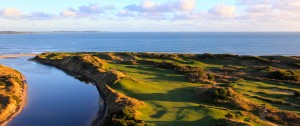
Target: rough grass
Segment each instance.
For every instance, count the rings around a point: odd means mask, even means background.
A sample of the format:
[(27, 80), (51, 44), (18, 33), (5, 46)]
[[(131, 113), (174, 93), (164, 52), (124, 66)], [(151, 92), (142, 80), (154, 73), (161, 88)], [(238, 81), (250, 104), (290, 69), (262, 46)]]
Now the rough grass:
[(0, 108), (0, 124), (9, 117), (10, 117), (13, 112), (14, 114), (16, 108), (15, 106), (19, 105), (19, 104), (22, 100), (21, 101), (21, 96), (23, 93), (24, 84), (22, 81), (22, 75), (17, 71), (11, 68), (4, 66), (0, 64)]

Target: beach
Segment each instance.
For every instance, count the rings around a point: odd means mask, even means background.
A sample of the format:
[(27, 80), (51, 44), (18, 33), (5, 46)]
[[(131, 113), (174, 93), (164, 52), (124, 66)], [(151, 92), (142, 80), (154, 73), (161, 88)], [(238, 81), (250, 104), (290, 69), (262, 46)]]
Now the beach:
[(34, 56), (37, 54), (9, 54), (5, 55), (0, 55), (0, 58), (14, 58), (19, 57), (30, 56)]

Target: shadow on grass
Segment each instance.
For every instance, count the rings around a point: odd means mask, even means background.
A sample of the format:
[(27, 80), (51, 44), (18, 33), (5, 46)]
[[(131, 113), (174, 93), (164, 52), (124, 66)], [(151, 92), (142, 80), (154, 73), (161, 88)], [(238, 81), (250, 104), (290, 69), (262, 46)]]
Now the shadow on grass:
[[(173, 70), (169, 70), (155, 67), (150, 65), (141, 65), (137, 66), (124, 66), (127, 68), (133, 69), (138, 72), (134, 72), (136, 73), (141, 74), (145, 74), (151, 76), (144, 79), (152, 79), (150, 80), (154, 82), (165, 81), (177, 83), (180, 82), (187, 82), (184, 77), (186, 77), (182, 74), (178, 73), (177, 72)], [(131, 73), (133, 72), (131, 71), (130, 71)]]
[(131, 96), (133, 96), (138, 99), (144, 101), (160, 101), (177, 102), (196, 102), (196, 100), (192, 98), (194, 94), (194, 87), (187, 87), (183, 88), (179, 88), (172, 90), (169, 91), (165, 93), (141, 93), (135, 94), (137, 93), (126, 92)]
[(161, 111), (157, 111), (156, 114), (151, 115), (150, 117), (153, 118), (160, 118), (165, 114), (168, 112), (165, 110), (159, 110)]
[(194, 121), (147, 121), (147, 123), (152, 123), (157, 125), (158, 126), (201, 126), (203, 125), (208, 126), (212, 126), (216, 124), (217, 124), (217, 120), (210, 116), (206, 116), (198, 120)]

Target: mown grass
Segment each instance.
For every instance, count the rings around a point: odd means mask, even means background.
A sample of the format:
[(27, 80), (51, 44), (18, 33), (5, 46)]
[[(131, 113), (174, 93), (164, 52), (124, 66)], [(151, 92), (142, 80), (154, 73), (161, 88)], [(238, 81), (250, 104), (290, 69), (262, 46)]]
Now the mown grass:
[[(129, 96), (145, 102), (146, 103), (145, 107), (138, 109), (141, 112), (138, 114), (141, 119), (152, 125), (166, 125), (170, 126), (193, 125), (212, 125), (216, 124), (216, 119), (224, 118), (228, 111), (214, 108), (206, 107), (202, 107), (198, 105), (209, 103), (203, 103), (194, 98), (195, 93), (194, 91), (195, 87), (199, 87), (205, 85), (203, 84), (186, 82), (184, 76), (177, 73), (173, 70), (169, 70), (158, 68), (152, 66), (146, 65), (133, 65), (111, 64), (111, 69), (117, 69), (136, 79), (137, 81), (129, 79), (122, 79), (112, 86), (116, 90)], [(248, 117), (244, 116), (244, 117), (239, 118), (243, 120)], [(255, 123), (256, 125), (260, 125), (259, 123)]]
[[(120, 80), (117, 84), (114, 84), (113, 88), (129, 96), (145, 102), (146, 106), (140, 109), (140, 116), (144, 121), (158, 125), (178, 125), (183, 124), (179, 122), (188, 122), (198, 124), (201, 122), (204, 124), (213, 123), (214, 119), (223, 118), (225, 114), (228, 114), (223, 110), (219, 110), (208, 108), (199, 108), (199, 102), (195, 99), (193, 99), (194, 92), (194, 88), (202, 84), (192, 83), (186, 82), (183, 75), (178, 75), (175, 71), (156, 68), (152, 66), (144, 65), (128, 65), (112, 64), (115, 68), (138, 80), (138, 82), (133, 80), (127, 79)], [(205, 116), (207, 119), (201, 121)], [(207, 117), (211, 116), (211, 118), (207, 118)]]

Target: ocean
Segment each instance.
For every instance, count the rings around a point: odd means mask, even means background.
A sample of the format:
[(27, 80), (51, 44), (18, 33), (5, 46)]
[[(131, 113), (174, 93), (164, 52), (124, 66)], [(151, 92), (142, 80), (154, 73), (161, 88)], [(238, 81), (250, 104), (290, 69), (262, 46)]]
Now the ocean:
[(4, 34), (0, 35), (0, 55), (7, 54), (26, 54), (31, 53), (35, 54), (43, 52), (61, 51), (66, 52), (135, 52), (155, 52), (178, 53), (191, 53), (195, 54), (206, 53), (221, 53), (245, 55), (293, 55), (300, 56), (300, 32), (236, 32), (180, 32), (168, 33), (164, 32), (160, 33), (158, 32), (154, 33), (150, 32), (146, 33), (132, 32), (130, 33), (106, 32), (46, 32), (45, 33), (25, 34)]

